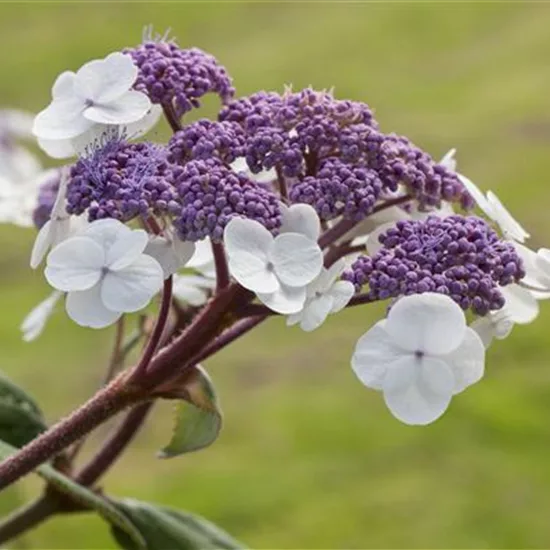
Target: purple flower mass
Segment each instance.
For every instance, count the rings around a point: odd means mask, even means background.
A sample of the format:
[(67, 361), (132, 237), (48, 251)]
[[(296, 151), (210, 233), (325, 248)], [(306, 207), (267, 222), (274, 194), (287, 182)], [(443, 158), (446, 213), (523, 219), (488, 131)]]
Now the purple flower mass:
[(89, 155), (80, 159), (71, 169), (67, 192), (67, 211), (72, 214), (80, 214), (87, 210), (89, 221), (104, 218), (112, 218), (127, 221), (139, 215), (146, 216), (151, 213), (164, 214), (178, 210), (177, 196), (173, 183), (173, 168), (167, 160), (167, 150), (162, 146), (146, 142), (138, 143), (129, 143), (120, 139), (113, 139), (98, 147)]
[(194, 160), (174, 169), (174, 179), (182, 206), (181, 211), (173, 222), (182, 240), (196, 241), (208, 236), (217, 241), (222, 239), (224, 228), (233, 216), (241, 216), (258, 222), (271, 231), (276, 232), (281, 224), (281, 215), (279, 202), (275, 194), (251, 181), (243, 175), (235, 173), (220, 161), (214, 158), (207, 160)]
[(358, 290), (366, 283), (369, 287), (369, 293), (374, 300), (426, 292), (436, 292), (448, 295), (465, 310), (470, 309), (478, 315), (485, 315), (490, 311), (500, 309), (504, 304), (504, 298), (497, 288), (518, 281), (525, 275), (521, 261), (512, 244), (502, 241), (483, 219), (472, 216), (451, 216), (444, 218), (432, 216), (423, 221), (401, 221), (380, 235), (381, 249), (371, 257), (360, 256), (342, 278), (352, 282)]
[(394, 193), (400, 190), (418, 201), (420, 208), (439, 206), (442, 200), (459, 203), (466, 208), (472, 208), (473, 202), (456, 175), (432, 160), (430, 156), (403, 137), (380, 132), (369, 107), (365, 103), (337, 100), (329, 93), (307, 89), (296, 93), (288, 91), (281, 95), (263, 92), (232, 101), (221, 110), (219, 119), (240, 124), (246, 134), (245, 158), (252, 172), (256, 173), (264, 169), (277, 168), (279, 174), (287, 179), (292, 202), (306, 202), (315, 207), (321, 218), (329, 220), (341, 215), (352, 220), (360, 220), (372, 212), (375, 202), (384, 193)]
[(178, 118), (189, 111), (200, 106), (200, 98), (208, 93), (217, 93), (225, 104), (235, 93), (231, 81), (224, 67), (220, 65), (214, 57), (197, 48), (187, 49), (182, 49), (173, 41), (160, 41), (148, 40), (134, 48), (126, 48), (123, 52), (129, 54), (133, 59), (139, 70), (138, 77), (133, 88), (148, 95), (152, 103), (172, 106)]

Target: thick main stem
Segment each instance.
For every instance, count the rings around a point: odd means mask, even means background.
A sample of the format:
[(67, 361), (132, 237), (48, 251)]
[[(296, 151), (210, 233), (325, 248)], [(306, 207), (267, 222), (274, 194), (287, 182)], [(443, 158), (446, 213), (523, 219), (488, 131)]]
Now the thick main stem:
[(100, 390), (87, 402), (78, 409), (22, 448), (19, 452), (9, 457), (0, 463), (0, 490), (6, 487), (31, 471), (94, 429), (106, 420), (138, 400), (134, 393), (121, 389), (119, 380), (115, 379), (110, 385)]

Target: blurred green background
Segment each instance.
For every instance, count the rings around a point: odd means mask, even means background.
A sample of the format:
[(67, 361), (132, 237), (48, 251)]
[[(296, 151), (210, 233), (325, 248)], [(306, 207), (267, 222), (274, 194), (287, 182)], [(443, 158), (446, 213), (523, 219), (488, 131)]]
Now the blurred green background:
[[(550, 305), (543, 304), (541, 317), (530, 327), (517, 327), (509, 338), (489, 350), (487, 373), (483, 381), (456, 398), (443, 419), (423, 429), (404, 426), (390, 416), (378, 394), (361, 387), (348, 365), (355, 341), (381, 314), (382, 308), (361, 308), (338, 315), (313, 334), (287, 328), (274, 319), (207, 364), (217, 385), (226, 414), (226, 426), (218, 442), (206, 451), (169, 461), (158, 461), (153, 454), (170, 436), (170, 407), (162, 407), (153, 415), (132, 449), (104, 480), (109, 492), (180, 507), (208, 517), (254, 548), (537, 548), (550, 547), (550, 369), (547, 352)], [(550, 245), (550, 188), (547, 174), (550, 167), (550, 5), (530, 3), (278, 3), (24, 3), (0, 5), (0, 105), (38, 111), (49, 102), (51, 84), (58, 73), (140, 41), (142, 26), (151, 23), (161, 32), (170, 27), (183, 47), (196, 45), (216, 55), (233, 76), (239, 95), (262, 89), (281, 90), (283, 85), (335, 87), (337, 96), (369, 102), (384, 130), (405, 134), (438, 158), (451, 147), (458, 147), (459, 169), (484, 188), (495, 190), (532, 233), (531, 247)], [(38, 341), (24, 345), (17, 330), (22, 318), (48, 291), (41, 275), (27, 268), (33, 232), (0, 227), (0, 334), (1, 368), (38, 397), (52, 422), (86, 399), (100, 378), (113, 332), (80, 329), (59, 313)], [(114, 548), (104, 524), (90, 516), (53, 519), (9, 548)], [(28, 481), (18, 485), (16, 499), (29, 499), (39, 486)], [(0, 498), (0, 514), (12, 506), (14, 493)], [(215, 101), (207, 101), (206, 114), (215, 113)]]

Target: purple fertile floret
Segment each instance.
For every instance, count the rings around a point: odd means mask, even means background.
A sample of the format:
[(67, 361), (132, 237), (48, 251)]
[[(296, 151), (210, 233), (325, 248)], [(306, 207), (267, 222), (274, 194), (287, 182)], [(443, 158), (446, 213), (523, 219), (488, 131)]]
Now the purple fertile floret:
[(263, 187), (251, 181), (242, 174), (237, 174), (217, 159), (193, 160), (174, 170), (174, 178), (182, 207), (174, 222), (181, 240), (195, 241), (208, 237), (218, 241), (222, 239), (225, 226), (233, 217), (238, 216), (257, 221), (273, 233), (277, 232), (281, 224), (281, 214), (279, 202), (275, 194)]
[(522, 263), (511, 243), (502, 241), (483, 219), (475, 217), (450, 216), (445, 218), (431, 216), (423, 221), (401, 221), (380, 235), (381, 249), (371, 257), (362, 256), (357, 259), (343, 278), (353, 283), (358, 291), (364, 284), (369, 284), (369, 293), (372, 299), (385, 299), (405, 295), (428, 292), (438, 292), (449, 296), (465, 310), (470, 309), (479, 316), (503, 307), (505, 300), (497, 287), (517, 282), (525, 275)]
[(89, 220), (112, 218), (127, 221), (137, 216), (145, 216), (152, 214), (175, 213), (178, 209), (177, 195), (173, 182), (173, 167), (167, 160), (167, 151), (164, 147), (147, 142), (137, 143), (128, 143), (122, 140), (112, 140), (100, 147), (95, 149), (89, 156), (81, 158), (71, 169), (67, 193), (67, 211), (72, 214), (80, 214), (87, 211)]
[(174, 42), (160, 42), (149, 40), (136, 47), (124, 49), (124, 53), (130, 54), (139, 70), (138, 76), (133, 88), (148, 95), (152, 103), (172, 106), (178, 118), (189, 111), (200, 106), (199, 99), (208, 93), (217, 93), (224, 104), (233, 96), (235, 91), (230, 78), (225, 69), (214, 57), (197, 48), (187, 49), (182, 49)]

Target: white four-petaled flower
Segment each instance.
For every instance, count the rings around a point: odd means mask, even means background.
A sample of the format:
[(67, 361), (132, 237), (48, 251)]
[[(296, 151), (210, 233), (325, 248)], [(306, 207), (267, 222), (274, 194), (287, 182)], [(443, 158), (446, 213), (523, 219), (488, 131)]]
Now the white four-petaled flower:
[[(309, 205), (295, 205), (302, 207), (298, 210), (290, 208), (291, 214), (286, 213), (282, 231), (276, 238), (264, 227), (256, 221), (240, 218), (233, 218), (225, 228), (224, 241), (228, 257), (228, 262), (231, 275), (244, 287), (256, 293), (257, 297), (269, 308), (279, 313), (286, 314), (296, 313), (302, 309), (307, 297), (306, 287), (321, 273), (323, 262), (322, 252), (313, 236), (316, 231), (314, 226), (319, 224), (315, 211)], [(304, 230), (298, 233), (297, 226)]]
[(482, 342), (475, 331), (466, 326), (464, 313), (452, 299), (440, 294), (427, 293), (403, 297), (394, 304), (386, 319), (377, 323), (358, 340), (352, 360), (352, 367), (358, 377), (366, 386), (383, 392), (386, 404), (394, 416), (408, 424), (428, 424), (440, 417), (446, 410), (453, 396), (479, 380), (483, 376), (485, 350)]
[(341, 259), (328, 268), (323, 268), (320, 274), (306, 288), (307, 298), (302, 310), (287, 317), (287, 325), (290, 326), (300, 323), (300, 327), (305, 331), (309, 332), (314, 330), (323, 324), (329, 314), (336, 313), (346, 307), (354, 293), (354, 287), (352, 283), (348, 281), (337, 280), (346, 267), (345, 260)]
[(52, 101), (48, 107), (38, 114), (34, 121), (33, 132), (40, 140), (51, 140), (55, 141), (72, 139), (85, 133), (96, 124), (106, 124), (125, 125), (141, 120), (152, 107), (147, 95), (131, 89), (138, 75), (138, 70), (131, 57), (116, 51), (103, 59), (90, 61), (81, 67), (77, 72), (65, 71), (56, 80), (52, 89)]
[(145, 307), (162, 286), (164, 277), (162, 268), (156, 260), (143, 252), (148, 242), (147, 232), (140, 230), (132, 230), (117, 220), (107, 219), (93, 222), (83, 232), (60, 243), (48, 254), (45, 273), (47, 280), (54, 288), (68, 293), (66, 301), (66, 309), (70, 318), (80, 325), (95, 328), (102, 328), (116, 321), (122, 313), (137, 311)]

